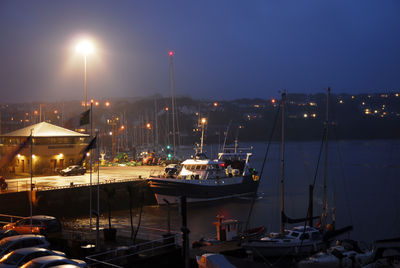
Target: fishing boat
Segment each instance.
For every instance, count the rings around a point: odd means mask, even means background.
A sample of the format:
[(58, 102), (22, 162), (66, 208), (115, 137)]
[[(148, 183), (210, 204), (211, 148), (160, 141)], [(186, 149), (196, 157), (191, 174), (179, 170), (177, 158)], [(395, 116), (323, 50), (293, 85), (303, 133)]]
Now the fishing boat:
[(239, 148), (236, 140), (234, 148), (226, 148), (218, 154), (218, 159), (213, 160), (208, 158), (203, 151), (203, 134), (201, 145), (195, 156), (182, 162), (181, 167), (176, 174), (166, 173), (159, 175), (150, 175), (148, 181), (151, 188), (155, 195), (158, 204), (173, 204), (178, 203), (179, 197), (186, 196), (187, 202), (200, 202), (252, 195), (256, 194), (259, 184), (259, 177), (257, 171), (249, 165), (249, 160), (252, 155), (251, 148)]

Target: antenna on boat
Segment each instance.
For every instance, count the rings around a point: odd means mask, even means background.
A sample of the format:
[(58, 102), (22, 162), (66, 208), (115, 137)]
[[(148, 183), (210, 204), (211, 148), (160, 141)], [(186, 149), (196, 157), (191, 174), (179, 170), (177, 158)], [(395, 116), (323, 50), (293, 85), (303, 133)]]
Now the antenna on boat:
[(232, 121), (231, 119), (227, 127), (225, 134), (223, 146), (221, 151), (224, 152), (225, 150), (226, 143), (229, 130), (230, 126), (232, 122)]
[(286, 91), (284, 90), (282, 94), (281, 107), (282, 114), (281, 127), (281, 207), (280, 228), (280, 233), (284, 233), (284, 205), (284, 157), (285, 147), (284, 149), (285, 142), (284, 138), (285, 114), (285, 109), (284, 111), (285, 105), (286, 95)]

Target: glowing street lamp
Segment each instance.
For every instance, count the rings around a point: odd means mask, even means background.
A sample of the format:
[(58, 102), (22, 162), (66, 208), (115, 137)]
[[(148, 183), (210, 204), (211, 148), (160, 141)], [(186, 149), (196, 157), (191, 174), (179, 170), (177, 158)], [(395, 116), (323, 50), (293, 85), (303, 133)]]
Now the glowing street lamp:
[(202, 118), (201, 121), (202, 131), (201, 142), (200, 153), (204, 152), (203, 151), (203, 146), (204, 134), (204, 130), (206, 123), (207, 125), (207, 120), (206, 118)]
[(91, 42), (87, 40), (84, 40), (77, 44), (76, 49), (76, 50), (84, 56), (84, 96), (85, 112), (87, 109), (87, 55), (93, 52), (94, 48)]

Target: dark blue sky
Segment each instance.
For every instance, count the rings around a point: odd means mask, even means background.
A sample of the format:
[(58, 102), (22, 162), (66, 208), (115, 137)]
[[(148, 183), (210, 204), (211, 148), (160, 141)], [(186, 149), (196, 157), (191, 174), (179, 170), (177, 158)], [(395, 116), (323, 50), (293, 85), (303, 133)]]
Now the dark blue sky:
[(175, 50), (175, 77), (177, 94), (209, 99), (228, 99), (244, 97), (274, 97), (284, 88), (291, 92), (313, 93), (322, 91), (329, 85), (335, 93), (350, 93), (384, 91), (400, 88), (400, 1), (338, 0), (331, 1), (311, 0), (261, 0), (241, 1), (237, 0), (167, 1), (99, 1), (36, 1), (1, 0), (0, 5), (0, 78), (1, 102), (83, 100), (83, 59), (76, 54), (74, 47), (78, 37), (89, 36), (96, 42), (96, 53), (88, 57), (88, 98), (111, 98), (148, 96), (157, 93), (166, 96), (170, 95), (168, 50)]

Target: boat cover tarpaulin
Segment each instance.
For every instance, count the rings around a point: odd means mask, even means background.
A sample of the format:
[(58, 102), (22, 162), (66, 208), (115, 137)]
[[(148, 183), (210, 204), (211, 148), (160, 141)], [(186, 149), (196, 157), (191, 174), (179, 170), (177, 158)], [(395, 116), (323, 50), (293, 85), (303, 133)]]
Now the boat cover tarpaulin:
[[(305, 222), (310, 220), (312, 218), (298, 218), (296, 219), (287, 217), (284, 212), (283, 214), (282, 212), (282, 220), (284, 223), (288, 223), (291, 224)], [(318, 216), (312, 217), (313, 221), (315, 219), (319, 219), (320, 217)]]

